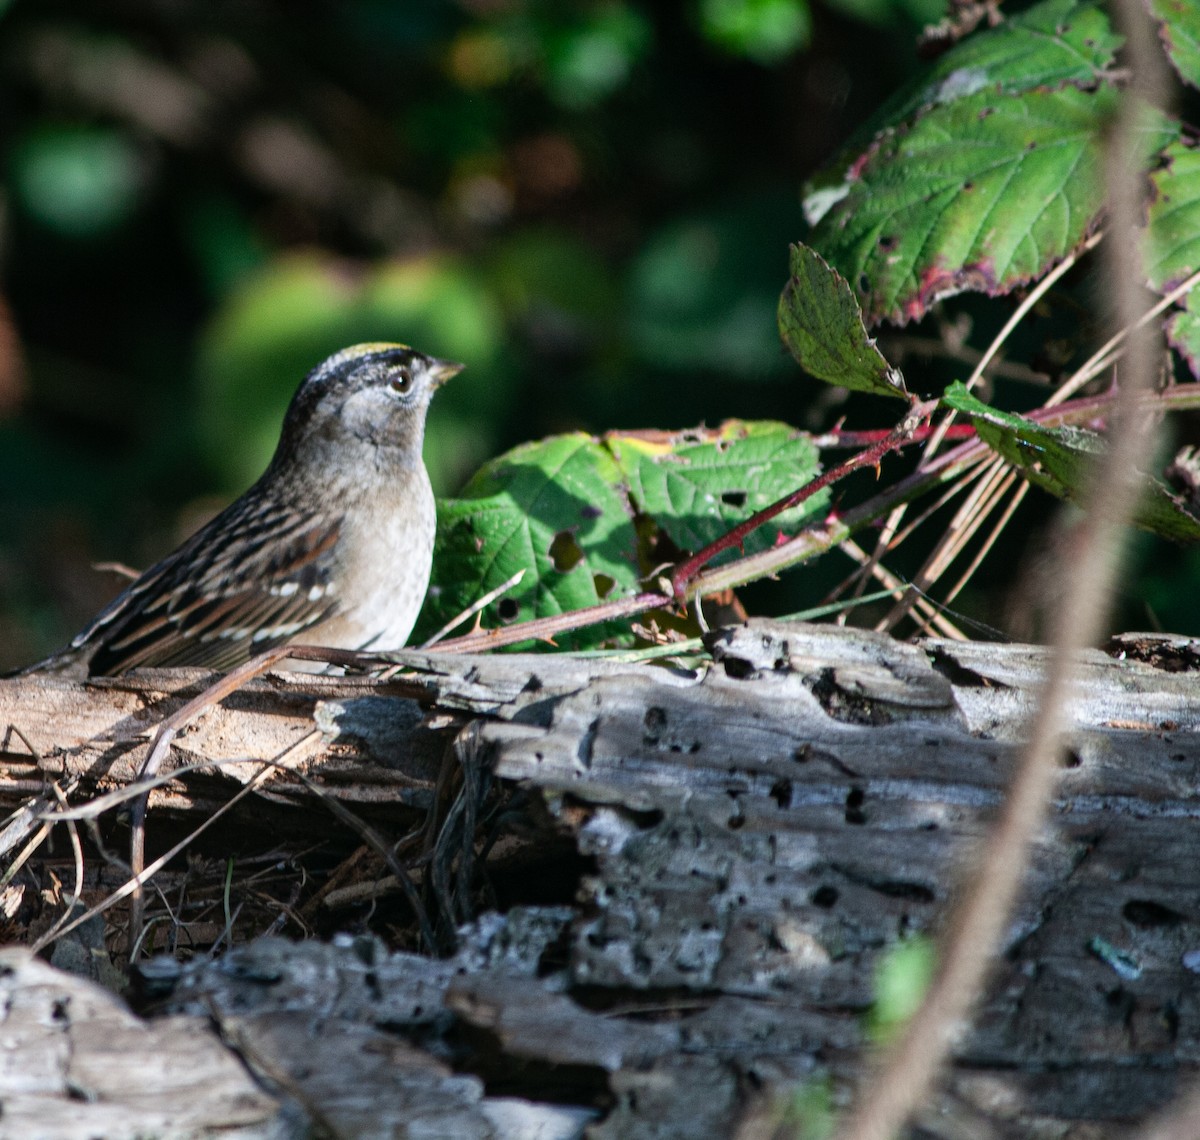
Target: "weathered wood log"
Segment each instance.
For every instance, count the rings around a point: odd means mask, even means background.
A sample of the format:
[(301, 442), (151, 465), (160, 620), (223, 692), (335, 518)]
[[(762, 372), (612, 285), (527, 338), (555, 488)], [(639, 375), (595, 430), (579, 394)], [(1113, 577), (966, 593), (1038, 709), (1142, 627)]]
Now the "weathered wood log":
[[(476, 757), (497, 777), (535, 792), (585, 858), (572, 906), (522, 907), (480, 918), (451, 960), (385, 952), (377, 944), (255, 944), (180, 971), (169, 1006), (176, 1018), (213, 1016), (272, 1098), (274, 1118), (338, 1121), (355, 1136), (365, 1108), (315, 1071), (343, 1073), (368, 1051), (386, 1120), (419, 1132), (455, 1120), (456, 1135), (523, 1135), (497, 1120), (537, 1120), (547, 1135), (726, 1135), (752, 1104), (799, 1081), (824, 1087), (842, 1104), (867, 1072), (864, 1020), (880, 955), (912, 933), (935, 931), (1004, 792), (1038, 693), (1046, 656), (1034, 647), (927, 642), (914, 646), (834, 627), (757, 622), (712, 636), (712, 665), (645, 667), (552, 655), (464, 659), (406, 652), (407, 680), (383, 681), (289, 675), (259, 681), (200, 718), (172, 752), (176, 764), (284, 757), (355, 805), (429, 802), (443, 749), (471, 723)], [(945, 1087), (915, 1130), (924, 1136), (1116, 1136), (1200, 1074), (1200, 685), (1200, 657), (1191, 641), (1133, 639), (1083, 660), (1060, 782), (997, 972), (973, 1029), (959, 1042)], [(86, 688), (45, 677), (0, 682), (0, 722), (22, 730), (0, 737), (0, 792), (12, 803), (45, 778), (73, 774), (77, 796), (129, 780), (156, 720), (199, 690), (200, 676), (165, 673)], [(206, 812), (228, 791), (228, 776), (183, 772), (160, 795), (175, 812)], [(309, 787), (281, 768), (263, 789), (298, 812), (321, 811)], [(0, 1075), (0, 1101), (23, 1095), (11, 1052)], [(555, 1115), (545, 1101), (577, 1109)]]

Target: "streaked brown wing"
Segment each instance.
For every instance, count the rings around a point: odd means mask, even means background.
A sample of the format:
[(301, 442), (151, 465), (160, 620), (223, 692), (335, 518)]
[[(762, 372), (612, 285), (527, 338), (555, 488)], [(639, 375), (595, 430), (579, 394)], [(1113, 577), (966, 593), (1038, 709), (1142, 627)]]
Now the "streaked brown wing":
[(260, 501), (249, 495), (235, 503), (172, 554), (142, 575), (72, 642), (71, 651), (87, 658), (89, 675), (114, 675), (135, 667), (187, 665), (227, 670), (264, 650), (283, 643), (335, 612), (337, 600), (330, 587), (341, 520), (316, 519), (311, 513), (287, 509), (264, 512)]

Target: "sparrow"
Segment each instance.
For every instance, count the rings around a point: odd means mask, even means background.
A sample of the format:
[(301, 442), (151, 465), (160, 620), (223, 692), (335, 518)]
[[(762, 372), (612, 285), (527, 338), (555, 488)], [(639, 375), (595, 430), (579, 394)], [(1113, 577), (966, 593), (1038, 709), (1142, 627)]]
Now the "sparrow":
[(117, 675), (140, 666), (194, 666), (226, 671), (267, 649), (289, 642), (357, 650), (401, 648), (410, 634), (428, 588), (436, 523), (435, 501), (422, 455), (427, 410), (435, 390), (464, 366), (428, 356), (401, 344), (367, 343), (339, 351), (312, 370), (298, 388), (285, 415), (278, 445), (265, 473), (243, 495), (125, 589), (61, 651), (23, 671), (55, 670), (85, 676)]

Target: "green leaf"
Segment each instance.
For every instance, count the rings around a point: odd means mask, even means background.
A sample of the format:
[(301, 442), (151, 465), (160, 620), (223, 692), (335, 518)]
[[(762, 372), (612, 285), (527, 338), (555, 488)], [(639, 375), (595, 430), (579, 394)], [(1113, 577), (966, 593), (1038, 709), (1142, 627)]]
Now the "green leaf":
[[(458, 498), (440, 502), (433, 584), (414, 641), (429, 635), (485, 594), (523, 571), (521, 582), (484, 610), (483, 622), (487, 627), (561, 613), (636, 592), (641, 575), (654, 567), (638, 565), (639, 532), (655, 523), (681, 551), (693, 552), (818, 474), (818, 454), (809, 437), (784, 424), (732, 422), (718, 428), (681, 432), (614, 433), (598, 439), (578, 432), (523, 445), (483, 466)], [(820, 492), (801, 507), (785, 513), (748, 537), (746, 550), (762, 550), (827, 506), (829, 492)], [(629, 640), (628, 624), (614, 623), (558, 638), (560, 646), (592, 647), (607, 639)]]
[[(1103, 133), (1119, 98), (1110, 76), (1121, 41), (1100, 6), (1078, 0), (1047, 0), (993, 29), (975, 34), (945, 54), (923, 77), (893, 99), (807, 190), (804, 209), (813, 230), (809, 241), (846, 277), (862, 301), (866, 322), (918, 320), (937, 299), (969, 289), (999, 295), (1042, 275), (1084, 240), (1104, 203), (1100, 161)], [(1161, 118), (1143, 132), (1147, 154), (1172, 138)]]
[(907, 118), (921, 108), (950, 103), (988, 87), (997, 94), (1016, 95), (1039, 88), (1095, 84), (1112, 64), (1123, 39), (1113, 29), (1104, 9), (1085, 0), (1048, 0), (1004, 21), (998, 27), (973, 34), (938, 59), (917, 81), (881, 109), (891, 123)]
[(1151, 285), (1160, 292), (1167, 292), (1200, 267), (1200, 151), (1177, 138), (1163, 149), (1160, 166), (1151, 175), (1153, 197), (1148, 210), (1148, 226), (1146, 238), (1146, 270)]
[(523, 570), (522, 582), (484, 612), (486, 626), (559, 614), (632, 591), (637, 583), (636, 536), (632, 510), (623, 490), (621, 472), (602, 443), (580, 432), (520, 446), (483, 466), (458, 498), (439, 502), (439, 526), (434, 558), (434, 580), (417, 637), (428, 635), (483, 595)]
[[(1080, 503), (1086, 493), (1096, 459), (1104, 447), (1103, 438), (1096, 433), (1076, 428), (1048, 428), (1022, 416), (994, 409), (978, 400), (959, 382), (947, 388), (941, 404), (970, 417), (980, 437), (991, 449), (1018, 469), (1031, 482), (1063, 500)], [(1140, 527), (1178, 542), (1200, 542), (1200, 521), (1186, 509), (1184, 501), (1159, 480), (1144, 474), (1141, 501), (1133, 521)]]
[(1072, 87), (1011, 97), (987, 90), (932, 108), (908, 130), (889, 135), (846, 179), (843, 198), (824, 214), (810, 240), (858, 289), (868, 321), (919, 319), (935, 300), (967, 289), (999, 295), (1042, 274), (1084, 239), (1103, 203), (1100, 135), (1115, 109), (1117, 94), (1111, 87), (1086, 92)]
[[(1150, 176), (1154, 194), (1148, 210), (1145, 248), (1147, 276), (1152, 287), (1164, 295), (1180, 284), (1200, 267), (1200, 152), (1176, 139), (1162, 151), (1160, 167)], [(1192, 298), (1190, 294), (1181, 300), (1179, 308), (1166, 319), (1165, 330), (1169, 341), (1185, 361), (1194, 375), (1200, 376), (1200, 322), (1193, 311)]]
[(873, 1042), (881, 1043), (893, 1040), (901, 1028), (919, 1008), (934, 977), (937, 962), (936, 945), (927, 935), (916, 935), (904, 939), (886, 949), (880, 956), (875, 967), (874, 988), (874, 1001), (868, 1020), (868, 1032)]
[(932, 107), (946, 105), (988, 89), (998, 97), (1071, 84), (1094, 86), (1113, 63), (1122, 39), (1112, 30), (1106, 13), (1096, 5), (1078, 0), (1047, 0), (991, 29), (975, 33), (941, 56), (935, 64), (889, 100), (858, 131), (827, 170), (813, 179), (806, 192), (805, 215), (814, 226), (827, 209), (844, 194), (848, 171), (860, 164), (887, 134), (910, 128), (917, 115)]
[(1172, 314), (1165, 323), (1165, 330), (1168, 341), (1184, 361), (1195, 377), (1200, 377), (1200, 317), (1188, 307)]
[(1182, 80), (1194, 87), (1200, 87), (1200, 5), (1194, 0), (1149, 0), (1150, 13), (1160, 22), (1160, 35), (1169, 58)]
[(805, 0), (700, 0), (699, 11), (701, 30), (707, 39), (733, 54), (745, 56), (765, 65), (777, 62), (806, 44), (811, 31), (811, 17)]
[(817, 252), (799, 242), (791, 246), (791, 277), (781, 296), (778, 312), (780, 333), (791, 354), (808, 373), (829, 383), (854, 390), (904, 398), (907, 394), (901, 373), (889, 365), (864, 327), (860, 307), (845, 279), (828, 265)]
[[(807, 483), (819, 473), (819, 453), (807, 435), (783, 423), (730, 421), (713, 430), (654, 435), (614, 434), (605, 438), (628, 484), (630, 497), (638, 512), (653, 519), (681, 550), (693, 552), (722, 536), (734, 526)], [(770, 547), (780, 533), (794, 533), (806, 520), (827, 506), (828, 492), (822, 491), (748, 535), (743, 547), (747, 554)]]

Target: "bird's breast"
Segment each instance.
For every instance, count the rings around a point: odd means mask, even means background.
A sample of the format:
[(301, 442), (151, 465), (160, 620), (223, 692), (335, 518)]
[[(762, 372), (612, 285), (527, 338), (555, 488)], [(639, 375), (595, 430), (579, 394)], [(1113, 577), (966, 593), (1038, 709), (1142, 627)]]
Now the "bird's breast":
[(397, 650), (406, 644), (428, 588), (436, 523), (436, 509), (428, 477), (424, 470), (378, 488), (364, 488), (347, 509), (337, 550), (337, 570), (328, 585), (336, 608), (330, 617), (305, 633), (304, 642), (351, 649)]

